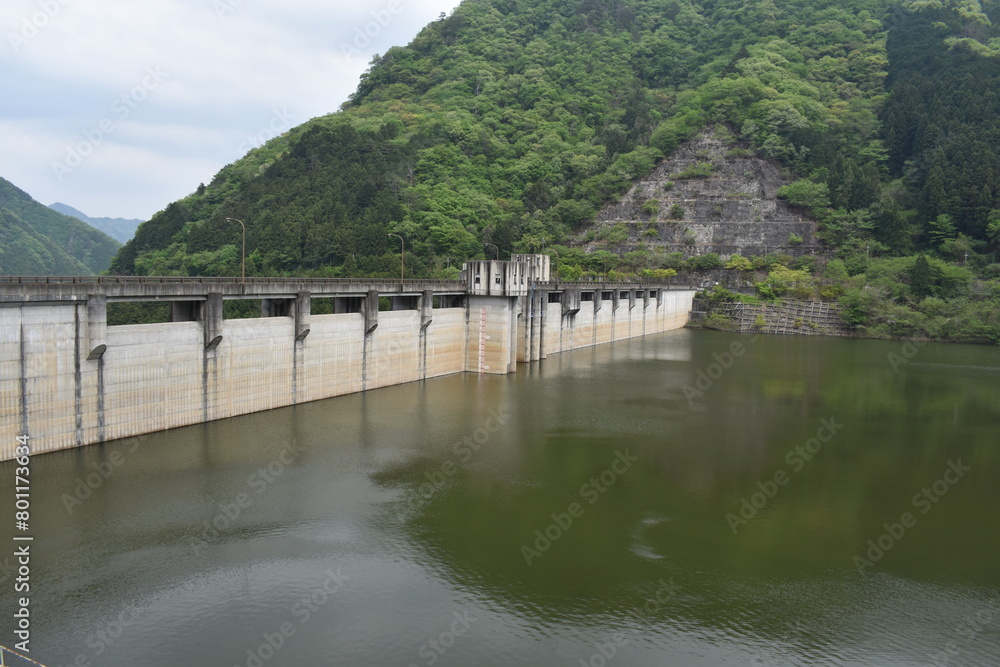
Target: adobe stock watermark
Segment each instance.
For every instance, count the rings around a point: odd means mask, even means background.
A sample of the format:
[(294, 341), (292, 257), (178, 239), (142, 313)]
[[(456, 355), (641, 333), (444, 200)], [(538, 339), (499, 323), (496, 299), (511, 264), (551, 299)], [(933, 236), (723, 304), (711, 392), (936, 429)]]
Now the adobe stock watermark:
[[(618, 655), (620, 649), (628, 644), (631, 639), (630, 634), (623, 631), (613, 634), (608, 642), (596, 642), (596, 650), (587, 658), (580, 658), (579, 663), (580, 667), (604, 667)], [(662, 579), (658, 581), (659, 586), (652, 598), (646, 600), (642, 608), (642, 613), (638, 614), (640, 620), (645, 616), (651, 616), (657, 613), (662, 607), (671, 602), (678, 596), (683, 587), (670, 578), (669, 582)]]
[(340, 47), (342, 54), (346, 57), (362, 55), (363, 50), (367, 48), (392, 22), (403, 10), (402, 0), (389, 0), (383, 9), (370, 12), (372, 19), (363, 25), (355, 28), (353, 39), (351, 43), (341, 42)]
[[(545, 527), (534, 531), (535, 540), (531, 546), (525, 544), (520, 547), (521, 554), (529, 567), (571, 528), (574, 522), (584, 516), (585, 508), (583, 504), (574, 501), (569, 504), (564, 513), (551, 513), (552, 523)], [(639, 459), (626, 450), (616, 452), (616, 456), (605, 470), (582, 485), (579, 490), (579, 497), (590, 505), (596, 503)]]
[(75, 509), (80, 506), (108, 481), (116, 471), (127, 462), (127, 454), (133, 453), (148, 436), (141, 435), (126, 439), (125, 442), (130, 444), (111, 451), (103, 461), (91, 463), (89, 468), (93, 469), (85, 475), (76, 478), (72, 493), (63, 493), (61, 499), (68, 513), (72, 515)]
[(417, 491), (423, 499), (429, 499), (446, 485), (448, 478), (452, 477), (487, 443), (491, 436), (507, 424), (509, 417), (504, 408), (499, 411), (490, 408), (487, 412), (489, 416), (484, 420), (483, 425), (453, 444), (451, 449), (455, 457), (450, 457), (434, 470), (425, 472), (425, 476), (428, 481), (421, 484)]
[(463, 636), (478, 618), (472, 616), (468, 610), (461, 612), (457, 611), (453, 613), (453, 619), (448, 628), (424, 643), (418, 650), (418, 656), (423, 659), (423, 663), (411, 662), (409, 667), (418, 667), (422, 664), (428, 667), (435, 664), (455, 643), (457, 639)]
[(343, 588), (350, 578), (342, 573), (339, 567), (334, 571), (329, 569), (325, 572), (326, 577), (321, 585), (295, 602), (290, 611), (292, 618), (282, 622), (272, 631), (266, 631), (261, 634), (261, 643), (256, 647), (248, 648), (246, 652), (247, 657), (243, 665), (236, 664), (232, 667), (262, 667), (276, 655), (286, 644), (288, 640), (318, 612), (330, 602), (331, 598)]
[(908, 364), (919, 352), (923, 348), (927, 345), (927, 341), (921, 341), (916, 340), (904, 342), (900, 348), (899, 353), (895, 352), (891, 352), (887, 353), (887, 359), (894, 372), (898, 373), (901, 366)]
[(293, 127), (295, 123), (295, 117), (284, 106), (280, 109), (273, 109), (273, 114), (268, 124), (255, 133), (247, 136), (237, 149), (241, 153), (246, 153), (253, 149), (263, 145), (266, 142), (279, 136)]
[(823, 418), (814, 438), (809, 438), (806, 442), (791, 449), (785, 455), (784, 460), (791, 468), (791, 474), (782, 469), (776, 470), (770, 478), (756, 483), (758, 489), (748, 497), (741, 497), (739, 514), (727, 513), (725, 518), (733, 534), (737, 534), (739, 529), (745, 526), (778, 494), (779, 490), (789, 482), (792, 474), (800, 472), (822, 449), (824, 445), (829, 443), (844, 426), (836, 422), (836, 417)]
[[(876, 538), (867, 540), (868, 549), (863, 555), (854, 555), (853, 562), (859, 574), (863, 574), (866, 568), (872, 567), (905, 536), (907, 530), (916, 527), (918, 516), (908, 511), (901, 514), (898, 522), (883, 524), (884, 532)], [(920, 510), (920, 515), (925, 515), (949, 492), (950, 488), (959, 482), (970, 471), (971, 467), (963, 465), (960, 458), (955, 461), (948, 461), (948, 466), (940, 478), (914, 495), (911, 500), (912, 508)]]
[(88, 636), (86, 643), (89, 651), (78, 653), (71, 664), (74, 667), (90, 667), (99, 663), (92, 662), (92, 658), (99, 658), (119, 640), (125, 631), (141, 614), (137, 609), (131, 608), (120, 612), (105, 623), (100, 630)]
[[(510, 417), (506, 408), (492, 409), (487, 410), (487, 417), (479, 427), (452, 444), (451, 450), (454, 455), (446, 459), (434, 469), (423, 473), (427, 481), (420, 484), (417, 490), (421, 500), (428, 501), (447, 485), (449, 479), (453, 477), (482, 449), (495, 433), (508, 424)], [(401, 507), (397, 511), (397, 517), (402, 524), (408, 518)]]
[(20, 49), (44, 30), (59, 13), (63, 7), (69, 4), (69, 0), (36, 0), (39, 10), (28, 16), (23, 17), (18, 31), (8, 33), (8, 40), (16, 56)]
[[(686, 383), (682, 388), (690, 406), (695, 406), (695, 398), (700, 398), (713, 387), (715, 382), (719, 379), (734, 365), (736, 361), (746, 353), (747, 349), (741, 341), (735, 341), (730, 344), (728, 351), (721, 353), (713, 353), (712, 357), (716, 360), (703, 369), (698, 369), (694, 386)], [(760, 335), (755, 333), (749, 340), (750, 345), (755, 343)]]
[(955, 633), (965, 641), (961, 642), (950, 641), (940, 650), (927, 655), (932, 660), (935, 667), (946, 667), (953, 658), (957, 658), (961, 651), (961, 647), (967, 643), (973, 641), (989, 626), (997, 619), (997, 612), (992, 609), (982, 609), (967, 618), (955, 628)]
[(244, 0), (214, 0), (212, 6), (220, 20), (225, 20), (228, 15), (236, 11), (239, 7), (243, 5)]
[(138, 84), (112, 101), (110, 105), (111, 115), (101, 119), (95, 126), (83, 131), (81, 140), (65, 146), (66, 153), (63, 162), (52, 161), (53, 172), (59, 182), (82, 165), (86, 158), (93, 154), (97, 148), (103, 144), (108, 137), (117, 131), (121, 123), (128, 119), (141, 103), (147, 100), (150, 94), (160, 86), (170, 74), (158, 66), (146, 67), (145, 75)]
[(236, 521), (255, 504), (256, 500), (275, 483), (280, 476), (293, 464), (303, 450), (293, 441), (285, 444), (280, 453), (265, 466), (259, 468), (247, 477), (246, 484), (255, 493), (242, 492), (235, 494), (230, 502), (218, 504), (219, 511), (211, 520), (204, 522), (202, 529), (197, 535), (189, 538), (190, 547), (195, 555), (207, 548), (210, 542), (222, 536), (224, 532), (232, 528)]

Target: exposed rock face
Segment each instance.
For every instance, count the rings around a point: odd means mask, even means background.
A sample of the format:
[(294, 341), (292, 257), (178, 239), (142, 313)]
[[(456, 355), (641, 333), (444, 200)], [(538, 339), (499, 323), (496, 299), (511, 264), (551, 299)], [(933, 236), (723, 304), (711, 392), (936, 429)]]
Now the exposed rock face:
[[(608, 250), (625, 252), (644, 242), (649, 249), (658, 248), (691, 256), (714, 252), (725, 258), (733, 254), (748, 256), (779, 252), (795, 256), (821, 252), (816, 237), (816, 222), (777, 197), (778, 189), (789, 182), (782, 179), (780, 167), (775, 163), (758, 157), (731, 138), (725, 130), (712, 128), (679, 147), (672, 156), (660, 163), (645, 179), (638, 181), (618, 203), (605, 207), (597, 216), (594, 227), (600, 239), (602, 230), (622, 222), (630, 234), (624, 243), (609, 245)], [(605, 246), (591, 242), (587, 249), (592, 250)], [(793, 235), (802, 239), (796, 243)]]

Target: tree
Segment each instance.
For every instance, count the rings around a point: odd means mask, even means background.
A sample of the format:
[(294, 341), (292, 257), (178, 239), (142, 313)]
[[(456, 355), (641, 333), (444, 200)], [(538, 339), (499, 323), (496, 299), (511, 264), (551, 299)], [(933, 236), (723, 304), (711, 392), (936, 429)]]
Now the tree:
[(733, 254), (725, 265), (726, 269), (734, 270), (742, 273), (751, 271), (753, 267), (752, 263), (749, 259), (738, 254)]
[(808, 179), (801, 179), (778, 189), (778, 197), (787, 200), (791, 205), (812, 209), (830, 206), (829, 189), (826, 183), (816, 183)]
[(591, 269), (596, 271), (599, 270), (606, 276), (610, 269), (615, 268), (620, 262), (620, 258), (616, 255), (604, 250), (599, 250), (589, 254), (586, 258)]
[(815, 288), (815, 282), (808, 272), (800, 270), (792, 270), (782, 266), (778, 266), (772, 270), (764, 281), (757, 283), (756, 287), (763, 297), (780, 297), (786, 295), (801, 299), (807, 299), (811, 297)]
[(691, 257), (690, 264), (692, 269), (699, 270), (715, 270), (723, 267), (723, 264), (717, 253), (706, 253), (692, 258)]
[(917, 258), (910, 272), (910, 283), (911, 291), (915, 297), (922, 298), (932, 294), (932, 289), (936, 281), (933, 271), (925, 256), (921, 254)]
[(894, 252), (899, 252), (905, 249), (909, 243), (906, 220), (903, 216), (902, 209), (896, 200), (891, 197), (882, 197), (873, 205), (872, 210), (874, 218), (875, 232), (876, 239), (890, 247)]
[(823, 273), (823, 277), (834, 282), (842, 282), (847, 280), (849, 276), (844, 261), (840, 259), (834, 259), (827, 263)]
[(1000, 209), (994, 209), (989, 212), (987, 219), (987, 237), (992, 247), (996, 249), (1000, 249)]
[(931, 242), (935, 247), (939, 247), (945, 242), (956, 237), (957, 231), (950, 215), (943, 213), (928, 223), (927, 235)]

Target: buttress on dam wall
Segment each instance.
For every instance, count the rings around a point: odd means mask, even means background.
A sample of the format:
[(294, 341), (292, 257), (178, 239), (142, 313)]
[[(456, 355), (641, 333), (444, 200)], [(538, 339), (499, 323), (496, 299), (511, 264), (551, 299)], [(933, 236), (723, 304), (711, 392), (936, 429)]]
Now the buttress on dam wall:
[[(0, 304), (0, 460), (13, 459), (18, 436), (29, 435), (33, 455), (465, 371), (503, 374), (515, 371), (518, 363), (538, 361), (554, 353), (684, 327), (695, 291), (664, 289), (663, 285), (543, 283), (514, 262), (480, 262), (468, 267), (468, 285), (438, 281), (432, 285), (393, 284), (255, 285), (255, 292), (264, 293), (265, 310), (280, 315), (248, 319), (222, 319), (222, 298), (246, 298), (248, 285), (166, 284), (139, 289), (94, 285), (37, 285), (8, 293)], [(116, 326), (106, 325), (106, 300), (136, 300), (136, 290), (146, 299), (184, 299), (174, 313), (187, 313), (192, 321)], [(332, 289), (348, 310), (359, 304), (357, 311), (314, 316), (309, 311), (310, 297)], [(378, 297), (390, 293), (393, 310), (378, 311)], [(266, 305), (285, 303), (284, 309)]]

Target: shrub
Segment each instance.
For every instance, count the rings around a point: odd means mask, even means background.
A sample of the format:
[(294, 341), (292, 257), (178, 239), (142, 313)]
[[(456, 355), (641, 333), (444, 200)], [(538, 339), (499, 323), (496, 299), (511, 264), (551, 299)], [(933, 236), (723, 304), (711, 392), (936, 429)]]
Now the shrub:
[(820, 296), (823, 301), (833, 302), (838, 300), (844, 294), (844, 289), (839, 285), (833, 284), (835, 285), (827, 285), (820, 290)]
[(734, 321), (729, 317), (716, 313), (711, 313), (704, 320), (703, 325), (705, 328), (725, 331), (735, 331), (737, 327)]
[(778, 197), (786, 200), (792, 205), (811, 209), (828, 207), (830, 203), (828, 186), (824, 183), (816, 183), (808, 179), (801, 179), (778, 189)]
[(726, 269), (734, 270), (743, 273), (751, 271), (753, 267), (752, 261), (738, 254), (733, 254), (725, 265)]
[(685, 209), (679, 204), (675, 204), (671, 206), (669, 214), (671, 219), (676, 220), (683, 220), (685, 215)]
[(690, 166), (674, 176), (677, 179), (706, 178), (712, 175), (715, 167), (709, 162), (702, 162)]
[(628, 231), (624, 224), (625, 223), (618, 223), (610, 227), (606, 227), (601, 234), (602, 238), (610, 244), (619, 244), (625, 242), (628, 238)]
[(778, 297), (786, 295), (806, 300), (812, 296), (815, 286), (815, 281), (807, 272), (799, 270), (792, 270), (779, 266), (772, 270), (764, 281), (757, 283), (757, 287), (761, 294), (768, 297)]
[(559, 267), (558, 276), (561, 280), (571, 281), (579, 280), (583, 273), (583, 269), (581, 267), (573, 265), (566, 265)]
[(690, 260), (690, 264), (693, 269), (700, 270), (711, 270), (723, 268), (723, 264), (717, 253), (707, 253), (702, 255), (695, 257)]

